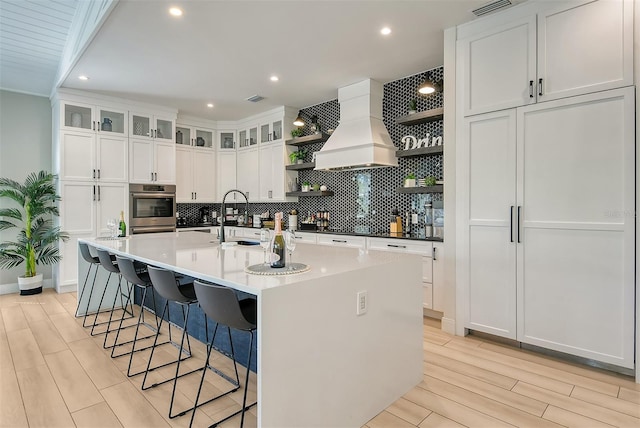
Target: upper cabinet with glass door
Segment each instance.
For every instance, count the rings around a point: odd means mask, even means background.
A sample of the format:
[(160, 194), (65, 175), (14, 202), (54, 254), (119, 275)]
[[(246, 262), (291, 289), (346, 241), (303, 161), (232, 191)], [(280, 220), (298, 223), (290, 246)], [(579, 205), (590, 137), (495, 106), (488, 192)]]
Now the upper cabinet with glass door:
[(168, 142), (173, 142), (175, 137), (174, 132), (174, 119), (166, 116), (160, 116), (148, 113), (130, 112), (129, 119), (129, 132), (130, 136), (139, 139), (150, 139)]
[(239, 148), (242, 148), (254, 146), (258, 144), (258, 124), (252, 124), (243, 128), (239, 131), (238, 136)]
[(109, 134), (126, 135), (127, 131), (127, 112), (116, 108), (104, 107), (74, 102), (68, 102), (62, 101), (60, 106), (61, 110), (60, 118), (61, 122), (60, 125), (61, 129), (79, 131), (93, 132)]
[(186, 125), (178, 124), (176, 126), (175, 141), (176, 145), (179, 145), (214, 149), (214, 131), (202, 128), (194, 127), (190, 127)]
[(218, 150), (225, 151), (235, 151), (236, 147), (236, 139), (235, 135), (236, 135), (235, 131), (231, 130), (222, 130), (217, 133), (218, 137), (217, 142), (218, 140)]
[(283, 131), (282, 123), (282, 119), (269, 120), (260, 125), (260, 143), (264, 143), (281, 140), (283, 137), (282, 129)]

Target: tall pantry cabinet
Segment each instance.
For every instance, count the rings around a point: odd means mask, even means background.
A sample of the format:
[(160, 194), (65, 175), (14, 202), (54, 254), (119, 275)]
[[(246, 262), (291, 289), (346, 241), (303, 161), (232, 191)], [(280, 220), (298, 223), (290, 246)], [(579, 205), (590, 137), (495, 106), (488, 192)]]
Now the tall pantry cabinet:
[(110, 218), (119, 218), (122, 209), (128, 215), (127, 205), (128, 195), (128, 111), (120, 106), (91, 104), (91, 101), (70, 97), (53, 100), (54, 147), (53, 152), (54, 165), (53, 170), (58, 176), (58, 190), (61, 197), (59, 222), (62, 229), (70, 234), (70, 240), (60, 243), (61, 260), (54, 271), (57, 291), (74, 291), (77, 283), (77, 239), (107, 234), (106, 222)]
[[(458, 298), (462, 301), (464, 327), (621, 367), (634, 368), (634, 283), (635, 207), (635, 92), (632, 84), (631, 2), (602, 0), (589, 2), (535, 3), (466, 26), (458, 32), (456, 68), (458, 77), (457, 122), (457, 264)], [(492, 76), (491, 69), (506, 66), (487, 53), (519, 60), (506, 82), (497, 74)], [(516, 35), (530, 34), (536, 23), (533, 47), (529, 38), (518, 47)], [(564, 68), (566, 75), (559, 74), (568, 60), (584, 66)], [(523, 52), (537, 52), (537, 57), (524, 59)], [(593, 40), (591, 31), (608, 40)], [(561, 44), (558, 37), (562, 34), (569, 35)]]

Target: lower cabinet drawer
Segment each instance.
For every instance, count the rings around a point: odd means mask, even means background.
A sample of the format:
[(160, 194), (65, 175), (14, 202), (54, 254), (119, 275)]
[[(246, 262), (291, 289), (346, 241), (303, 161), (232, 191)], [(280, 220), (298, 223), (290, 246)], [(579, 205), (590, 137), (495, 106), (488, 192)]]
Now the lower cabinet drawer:
[(433, 309), (433, 301), (432, 284), (430, 283), (423, 282), (423, 307), (429, 309)]
[(308, 233), (296, 231), (295, 233), (297, 242), (305, 243), (309, 243), (316, 244), (316, 234), (314, 233)]
[(366, 237), (361, 237), (341, 235), (319, 234), (317, 237), (317, 243), (321, 245), (332, 245), (364, 249), (366, 245)]
[(433, 268), (432, 259), (428, 257), (423, 257), (422, 260), (422, 281), (425, 282), (431, 283), (433, 282), (432, 277), (433, 279)]
[(367, 248), (370, 250), (377, 250), (398, 252), (420, 254), (427, 256), (431, 256), (433, 247), (432, 242), (424, 241), (418, 241), (405, 239), (383, 238), (375, 238), (369, 237), (367, 240)]

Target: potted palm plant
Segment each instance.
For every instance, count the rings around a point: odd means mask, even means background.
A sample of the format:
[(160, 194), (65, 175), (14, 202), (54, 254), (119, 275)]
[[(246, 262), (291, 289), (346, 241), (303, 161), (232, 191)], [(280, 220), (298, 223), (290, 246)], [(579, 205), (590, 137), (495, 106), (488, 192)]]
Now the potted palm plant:
[(0, 242), (0, 268), (7, 269), (15, 267), (25, 262), (25, 275), (17, 277), (21, 295), (37, 294), (42, 291), (42, 274), (36, 273), (36, 265), (48, 265), (56, 263), (61, 259), (57, 245), (59, 240), (67, 240), (69, 235), (53, 225), (52, 216), (56, 216), (60, 213), (55, 203), (61, 198), (57, 195), (54, 183), (54, 175), (45, 171), (29, 174), (23, 185), (9, 178), (0, 178), (0, 198), (6, 198), (17, 204), (18, 208), (12, 207), (0, 209), (0, 230), (18, 228), (18, 233), (14, 241), (8, 241)]

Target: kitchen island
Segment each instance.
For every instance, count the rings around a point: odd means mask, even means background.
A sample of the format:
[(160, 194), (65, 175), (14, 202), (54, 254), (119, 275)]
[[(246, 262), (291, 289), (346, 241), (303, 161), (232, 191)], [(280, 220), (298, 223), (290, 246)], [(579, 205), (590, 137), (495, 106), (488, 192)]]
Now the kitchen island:
[[(206, 281), (230, 287), (256, 296), (258, 303), (258, 353), (257, 357), (258, 425), (266, 427), (332, 427), (361, 426), (422, 380), (422, 343), (421, 258), (413, 255), (363, 251), (358, 249), (298, 244), (293, 261), (311, 266), (308, 272), (282, 276), (266, 276), (247, 274), (245, 267), (263, 262), (263, 250), (257, 246), (231, 246), (223, 248), (208, 234), (193, 232), (175, 232), (132, 236), (117, 240), (86, 239), (81, 241), (110, 252)], [(366, 312), (358, 316), (357, 293), (367, 292)], [(78, 278), (84, 278), (88, 266), (81, 261)], [(99, 279), (95, 286), (105, 283)]]

